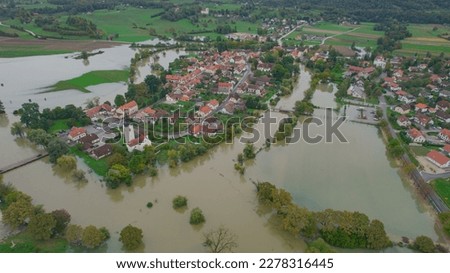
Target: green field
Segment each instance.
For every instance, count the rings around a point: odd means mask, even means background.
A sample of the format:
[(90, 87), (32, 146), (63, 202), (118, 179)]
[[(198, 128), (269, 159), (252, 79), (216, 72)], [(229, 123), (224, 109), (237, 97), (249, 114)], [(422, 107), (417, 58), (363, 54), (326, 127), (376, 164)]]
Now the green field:
[(448, 206), (450, 207), (450, 180), (448, 179), (437, 179), (432, 182), (433, 189), (434, 188), (437, 193), (447, 205)]
[(128, 81), (129, 71), (125, 70), (105, 70), (103, 71), (94, 71), (84, 74), (79, 77), (64, 81), (60, 81), (54, 85), (49, 87), (49, 90), (45, 92), (50, 92), (66, 90), (73, 89), (81, 91), (87, 93), (91, 93), (86, 87), (105, 83), (124, 82)]
[[(289, 45), (298, 45), (302, 42), (296, 39), (297, 36), (302, 34), (315, 35), (326, 38), (324, 37), (336, 36), (326, 40), (325, 45), (346, 46), (350, 47), (354, 41), (357, 47), (375, 47), (377, 39), (383, 36), (383, 32), (373, 30), (374, 23), (362, 23), (359, 25), (350, 26), (337, 24), (326, 22), (321, 22), (315, 25), (304, 27), (302, 29), (295, 31), (288, 36), (285, 40)], [(304, 40), (302, 44), (309, 45), (317, 45), (321, 43), (321, 41), (315, 40)]]
[(397, 53), (407, 55), (411, 55), (415, 54), (424, 55), (428, 52), (434, 55), (439, 55), (441, 52), (448, 56), (450, 55), (450, 41), (439, 37), (438, 36), (445, 33), (450, 33), (450, 27), (441, 25), (420, 24), (412, 24), (408, 26), (408, 30), (412, 33), (412, 37), (406, 39), (402, 41), (402, 49), (395, 51)]
[(70, 149), (71, 153), (82, 159), (88, 167), (92, 169), (96, 174), (100, 176), (105, 177), (109, 169), (108, 163), (107, 162), (105, 158), (104, 158), (97, 160), (91, 157), (85, 153), (79, 150), (75, 147), (71, 147)]
[(60, 120), (54, 121), (52, 125), (49, 130), (50, 133), (54, 133), (63, 130), (68, 130), (69, 128), (69, 126), (67, 124), (68, 119), (63, 119), (65, 120)]
[(47, 49), (43, 46), (0, 46), (0, 58), (7, 58), (24, 57), (33, 56), (48, 55), (61, 54), (70, 53), (74, 51), (66, 50), (51, 50)]
[[(32, 235), (27, 230), (18, 234), (9, 237), (0, 243), (0, 253), (63, 253), (67, 251), (68, 243), (64, 238), (53, 238), (49, 240), (43, 241), (34, 239)], [(15, 248), (10, 248), (13, 243), (15, 244)]]

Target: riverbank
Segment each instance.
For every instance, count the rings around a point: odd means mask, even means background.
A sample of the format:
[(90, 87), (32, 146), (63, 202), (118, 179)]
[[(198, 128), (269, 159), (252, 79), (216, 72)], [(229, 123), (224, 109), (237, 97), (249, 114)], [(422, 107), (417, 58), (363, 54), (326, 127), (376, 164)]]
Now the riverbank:
[(17, 38), (0, 37), (0, 44), (2, 45), (0, 49), (0, 58), (10, 58), (32, 56), (61, 54), (75, 52), (97, 50), (95, 49), (109, 48), (125, 44), (127, 43), (122, 42), (99, 40), (69, 40), (39, 39), (35, 39), (29, 40)]

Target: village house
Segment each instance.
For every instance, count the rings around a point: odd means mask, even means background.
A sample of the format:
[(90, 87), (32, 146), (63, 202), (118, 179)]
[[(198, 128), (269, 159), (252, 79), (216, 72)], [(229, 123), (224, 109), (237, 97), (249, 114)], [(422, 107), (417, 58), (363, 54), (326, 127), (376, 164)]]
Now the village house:
[(264, 63), (258, 63), (257, 68), (257, 70), (264, 72), (270, 72), (272, 68), (273, 65), (272, 64)]
[(375, 67), (382, 67), (380, 68), (385, 69), (386, 65), (386, 61), (384, 57), (380, 55), (378, 55), (374, 60), (373, 64), (374, 64)]
[(216, 92), (223, 94), (228, 94), (232, 91), (233, 85), (232, 83), (228, 82), (219, 82), (218, 85), (218, 91)]
[(436, 108), (439, 110), (443, 111), (447, 111), (450, 107), (450, 102), (443, 100), (442, 100), (438, 102), (437, 101)]
[(427, 155), (427, 159), (434, 164), (440, 168), (448, 168), (450, 165), (450, 158), (447, 157), (443, 154), (435, 150), (431, 150)]
[(138, 107), (137, 103), (133, 100), (121, 106), (117, 109), (116, 110), (116, 115), (118, 115), (120, 117), (124, 117), (125, 115), (130, 116), (131, 116), (138, 112)]
[(197, 112), (197, 116), (201, 117), (202, 118), (208, 115), (212, 112), (212, 109), (208, 106), (207, 105), (200, 107), (200, 108)]
[(366, 97), (365, 91), (363, 85), (357, 84), (355, 85), (351, 84), (347, 91), (347, 94), (351, 96), (356, 98), (365, 99)]
[(373, 67), (365, 67), (351, 66), (351, 64), (348, 68), (346, 73), (344, 75), (348, 77), (356, 75), (361, 78), (368, 78), (375, 70), (375, 68)]
[(128, 152), (132, 152), (135, 150), (140, 151), (142, 152), (146, 146), (151, 146), (152, 144), (153, 143), (149, 140), (148, 136), (141, 134), (139, 137), (131, 139), (126, 145), (127, 147)]
[(87, 134), (87, 135), (79, 139), (78, 142), (79, 143), (82, 145), (82, 149), (85, 151), (90, 149), (94, 147), (95, 144), (100, 142), (100, 141), (99, 137), (95, 134)]
[(446, 112), (439, 110), (436, 113), (436, 117), (440, 120), (446, 123), (450, 123), (450, 114), (449, 114)]
[(439, 132), (438, 137), (448, 143), (450, 143), (450, 130), (443, 128), (445, 129), (443, 129)]
[(110, 144), (106, 144), (92, 150), (90, 154), (94, 159), (98, 160), (103, 158), (112, 154), (113, 149), (111, 145)]
[(411, 139), (412, 142), (417, 143), (424, 143), (426, 140), (425, 136), (418, 130), (415, 128), (411, 128), (407, 133), (408, 138)]
[(418, 124), (424, 127), (428, 126), (429, 125), (433, 125), (434, 123), (431, 117), (427, 116), (423, 114), (417, 113), (414, 118), (414, 121)]
[(394, 108), (394, 111), (400, 114), (404, 115), (409, 113), (410, 111), (410, 107), (411, 109), (410, 105), (406, 104), (401, 104), (403, 105), (399, 105)]
[(397, 124), (402, 127), (407, 127), (411, 126), (411, 121), (404, 115), (402, 115), (397, 118)]
[(450, 156), (450, 146), (449, 144), (445, 144), (443, 148), (441, 148), (441, 150), (446, 156)]
[(416, 112), (420, 112), (423, 113), (427, 112), (428, 108), (428, 106), (426, 104), (422, 103), (417, 103), (415, 106), (415, 108)]
[(87, 132), (85, 128), (72, 127), (68, 135), (69, 140), (74, 141), (74, 142), (79, 140), (81, 138), (85, 137), (87, 134)]
[(85, 111), (86, 115), (87, 116), (91, 119), (93, 119), (101, 115), (110, 115), (112, 108), (110, 105), (106, 104), (102, 104), (89, 109)]
[(215, 99), (212, 100), (207, 103), (207, 106), (211, 108), (213, 110), (214, 110), (219, 106), (219, 102)]

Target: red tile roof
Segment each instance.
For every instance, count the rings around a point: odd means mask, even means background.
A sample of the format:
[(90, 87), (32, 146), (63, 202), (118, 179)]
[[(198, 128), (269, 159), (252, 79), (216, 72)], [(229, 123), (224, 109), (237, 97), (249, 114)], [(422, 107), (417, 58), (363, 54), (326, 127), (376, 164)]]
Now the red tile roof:
[(450, 160), (450, 158), (447, 157), (443, 154), (435, 150), (431, 151), (427, 154), (427, 157), (433, 160), (438, 163), (438, 164), (443, 165), (447, 164)]
[(84, 128), (73, 127), (69, 133), (69, 136), (72, 138), (74, 138), (85, 133), (86, 133), (86, 129)]
[(208, 106), (204, 106), (200, 107), (199, 111), (205, 113), (203, 114), (208, 114), (213, 110)]
[(443, 148), (444, 151), (448, 153), (450, 153), (450, 145), (448, 144), (446, 144)]
[(441, 135), (448, 136), (446, 137), (450, 139), (450, 130), (446, 129), (442, 129), (440, 132)]
[(419, 103), (415, 105), (415, 108), (420, 109), (425, 109), (429, 107), (425, 104), (423, 103)]
[(413, 128), (408, 131), (408, 135), (412, 137), (414, 139), (418, 138), (419, 137), (424, 135), (421, 132), (415, 128)]
[(132, 101), (131, 101), (125, 104), (118, 108), (121, 109), (123, 111), (124, 111), (137, 106), (137, 104), (134, 100)]

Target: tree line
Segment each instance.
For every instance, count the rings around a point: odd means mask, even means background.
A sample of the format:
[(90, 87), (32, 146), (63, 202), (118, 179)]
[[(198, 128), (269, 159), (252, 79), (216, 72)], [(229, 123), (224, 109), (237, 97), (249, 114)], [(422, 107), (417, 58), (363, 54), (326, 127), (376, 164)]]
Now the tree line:
[[(281, 0), (276, 2), (277, 7), (294, 9), (301, 12), (316, 10), (320, 10), (320, 17), (328, 21), (338, 21), (346, 17), (349, 21), (370, 22), (382, 22), (391, 19), (396, 19), (403, 22), (418, 23), (434, 23), (443, 24), (450, 23), (450, 6), (448, 1), (432, 0), (411, 0), (407, 1), (399, 0), (369, 0), (365, 1), (353, 0), (344, 0), (340, 1), (328, 0)], [(262, 2), (266, 7), (274, 8), (274, 2), (269, 0), (263, 0)]]
[(268, 182), (256, 182), (257, 196), (260, 203), (267, 206), (273, 210), (283, 229), (297, 237), (301, 237), (309, 241), (313, 241), (320, 238), (332, 246), (346, 248), (363, 248), (380, 250), (389, 247), (392, 243), (386, 233), (382, 222), (378, 220), (370, 220), (368, 216), (359, 212), (340, 211), (329, 209), (323, 211), (315, 212), (310, 211), (293, 203), (291, 194), (282, 189), (280, 189)]

